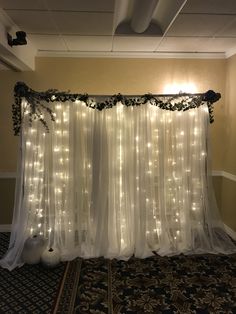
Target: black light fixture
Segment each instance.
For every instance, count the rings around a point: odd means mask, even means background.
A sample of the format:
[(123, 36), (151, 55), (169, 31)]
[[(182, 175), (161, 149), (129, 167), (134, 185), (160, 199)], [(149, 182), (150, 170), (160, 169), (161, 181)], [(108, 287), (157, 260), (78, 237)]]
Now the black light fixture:
[(8, 32), (7, 35), (8, 43), (11, 47), (14, 46), (21, 45), (25, 45), (27, 44), (26, 37), (26, 33), (23, 31), (17, 31), (16, 34), (16, 38), (13, 39), (11, 35)]

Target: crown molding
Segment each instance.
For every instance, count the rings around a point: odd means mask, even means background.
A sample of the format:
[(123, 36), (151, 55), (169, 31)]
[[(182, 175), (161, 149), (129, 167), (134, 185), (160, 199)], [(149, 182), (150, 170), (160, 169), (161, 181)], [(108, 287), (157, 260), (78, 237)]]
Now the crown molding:
[(109, 52), (98, 52), (94, 51), (94, 52), (87, 51), (83, 52), (79, 51), (53, 51), (41, 50), (37, 52), (37, 57), (56, 57), (79, 58), (136, 58), (159, 59), (226, 59), (225, 53), (201, 53), (181, 52), (177, 53), (163, 52), (121, 52), (117, 51)]
[(235, 47), (231, 49), (225, 53), (226, 59), (227, 59), (235, 55), (236, 53), (236, 45)]

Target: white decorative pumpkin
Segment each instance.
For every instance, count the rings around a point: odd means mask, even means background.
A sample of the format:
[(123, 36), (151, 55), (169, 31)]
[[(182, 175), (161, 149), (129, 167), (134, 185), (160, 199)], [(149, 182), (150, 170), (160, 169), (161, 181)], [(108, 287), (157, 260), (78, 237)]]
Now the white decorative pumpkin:
[(56, 266), (60, 263), (60, 253), (58, 249), (56, 248), (46, 248), (48, 249), (44, 250), (41, 256), (41, 261), (43, 265), (49, 268), (52, 268)]
[(30, 237), (25, 241), (24, 246), (22, 253), (22, 259), (25, 263), (30, 264), (36, 264), (40, 262), (40, 258), (42, 253), (44, 249), (46, 244), (46, 240), (41, 236), (39, 235), (35, 235), (31, 237)]

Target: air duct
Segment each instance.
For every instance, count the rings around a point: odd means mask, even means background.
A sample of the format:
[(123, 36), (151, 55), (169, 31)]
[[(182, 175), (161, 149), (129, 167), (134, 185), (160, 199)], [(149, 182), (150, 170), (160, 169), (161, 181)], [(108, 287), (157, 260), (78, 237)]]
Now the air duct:
[(147, 1), (141, 0), (135, 0), (134, 8), (132, 17), (131, 22), (131, 27), (134, 32), (138, 33), (142, 33), (146, 31), (146, 30), (149, 26), (151, 22), (153, 14), (156, 8), (157, 4), (159, 0), (145, 0)]

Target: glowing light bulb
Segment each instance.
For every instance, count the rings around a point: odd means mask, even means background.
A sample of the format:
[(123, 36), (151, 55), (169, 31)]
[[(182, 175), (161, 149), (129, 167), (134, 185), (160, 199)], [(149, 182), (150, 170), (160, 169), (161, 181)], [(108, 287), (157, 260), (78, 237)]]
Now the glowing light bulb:
[(194, 83), (190, 82), (187, 82), (183, 83), (178, 83), (166, 84), (166, 86), (164, 88), (164, 94), (177, 94), (181, 92), (188, 93), (196, 93), (197, 89), (196, 85)]
[(198, 135), (199, 131), (198, 128), (194, 128), (194, 133), (193, 131), (194, 135)]

